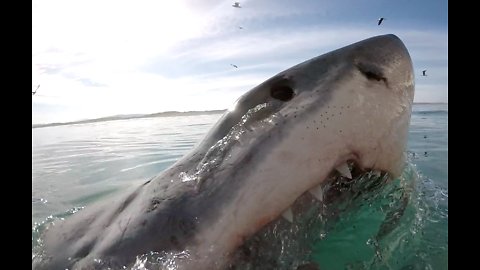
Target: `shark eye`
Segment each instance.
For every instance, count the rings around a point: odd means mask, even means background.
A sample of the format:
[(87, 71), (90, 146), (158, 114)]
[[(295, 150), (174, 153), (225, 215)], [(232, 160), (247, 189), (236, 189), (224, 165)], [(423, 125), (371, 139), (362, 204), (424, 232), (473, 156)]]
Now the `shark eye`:
[(292, 99), (294, 95), (294, 93), (293, 89), (288, 86), (284, 85), (279, 85), (277, 86), (273, 86), (271, 89), (270, 93), (272, 98), (282, 101), (288, 101)]

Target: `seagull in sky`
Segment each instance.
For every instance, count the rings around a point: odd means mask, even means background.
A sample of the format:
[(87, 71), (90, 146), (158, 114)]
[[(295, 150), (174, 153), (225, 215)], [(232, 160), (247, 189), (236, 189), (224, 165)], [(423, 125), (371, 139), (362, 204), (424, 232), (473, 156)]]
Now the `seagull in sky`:
[(35, 95), (37, 91), (40, 86), (39, 84), (36, 89), (34, 90), (36, 91), (32, 91), (32, 95)]
[(384, 20), (386, 19), (382, 17), (378, 19), (378, 25), (380, 25), (383, 21)]

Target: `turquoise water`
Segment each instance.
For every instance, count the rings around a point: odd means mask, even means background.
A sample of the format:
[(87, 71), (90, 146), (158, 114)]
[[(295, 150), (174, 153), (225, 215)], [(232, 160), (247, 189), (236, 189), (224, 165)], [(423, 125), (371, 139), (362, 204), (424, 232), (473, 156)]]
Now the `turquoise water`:
[[(309, 244), (312, 253), (307, 256), (309, 260), (317, 262), (324, 269), (448, 269), (448, 105), (414, 105), (409, 135), (408, 148), (409, 161), (401, 178), (379, 189), (375, 189), (340, 204), (337, 218), (325, 221), (316, 228)], [(91, 203), (118, 191), (141, 183), (165, 169), (191, 149), (198, 142), (221, 115), (201, 115), (134, 119), (32, 129), (32, 250), (36, 244), (36, 240), (45, 223), (59, 217), (66, 216)], [(379, 235), (379, 230), (385, 233)]]

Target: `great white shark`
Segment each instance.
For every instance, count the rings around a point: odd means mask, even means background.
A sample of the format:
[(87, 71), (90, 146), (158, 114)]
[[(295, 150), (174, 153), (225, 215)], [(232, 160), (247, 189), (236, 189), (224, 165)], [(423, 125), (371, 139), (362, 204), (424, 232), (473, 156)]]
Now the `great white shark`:
[(233, 254), (250, 237), (270, 223), (282, 218), (292, 221), (294, 217), (291, 207), (300, 196), (309, 193), (321, 200), (323, 188), (332, 174), (351, 179), (354, 171), (379, 171), (393, 178), (399, 176), (405, 163), (405, 148), (414, 94), (414, 78), (411, 59), (405, 46), (397, 36), (390, 34), (370, 38), (333, 51), (296, 65), (272, 77), (240, 97), (232, 108), (225, 113), (203, 140), (189, 153), (160, 174), (135, 189), (86, 207), (63, 221), (55, 221), (42, 234), (42, 254), (31, 261), (33, 269), (120, 269), (131, 266), (139, 255), (154, 251), (181, 255), (174, 262), (176, 269), (224, 269), (230, 267)]

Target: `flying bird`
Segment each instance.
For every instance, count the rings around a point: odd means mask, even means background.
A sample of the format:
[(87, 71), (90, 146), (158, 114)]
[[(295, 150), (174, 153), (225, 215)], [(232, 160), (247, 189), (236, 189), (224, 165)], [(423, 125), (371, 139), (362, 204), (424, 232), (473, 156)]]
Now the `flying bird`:
[(232, 66), (236, 68), (238, 68), (238, 66), (233, 64), (229, 64)]
[(385, 18), (382, 17), (378, 19), (378, 25), (380, 25), (383, 21)]
[(240, 3), (239, 2), (235, 2), (232, 6), (236, 8), (241, 8)]
[(36, 89), (34, 90), (36, 91), (32, 91), (32, 95), (36, 95), (35, 94), (40, 86), (39, 84)]
[(426, 73), (427, 70), (423, 70), (422, 72), (422, 76), (427, 76)]
[(237, 27), (240, 29), (243, 29), (243, 27), (241, 26)]

